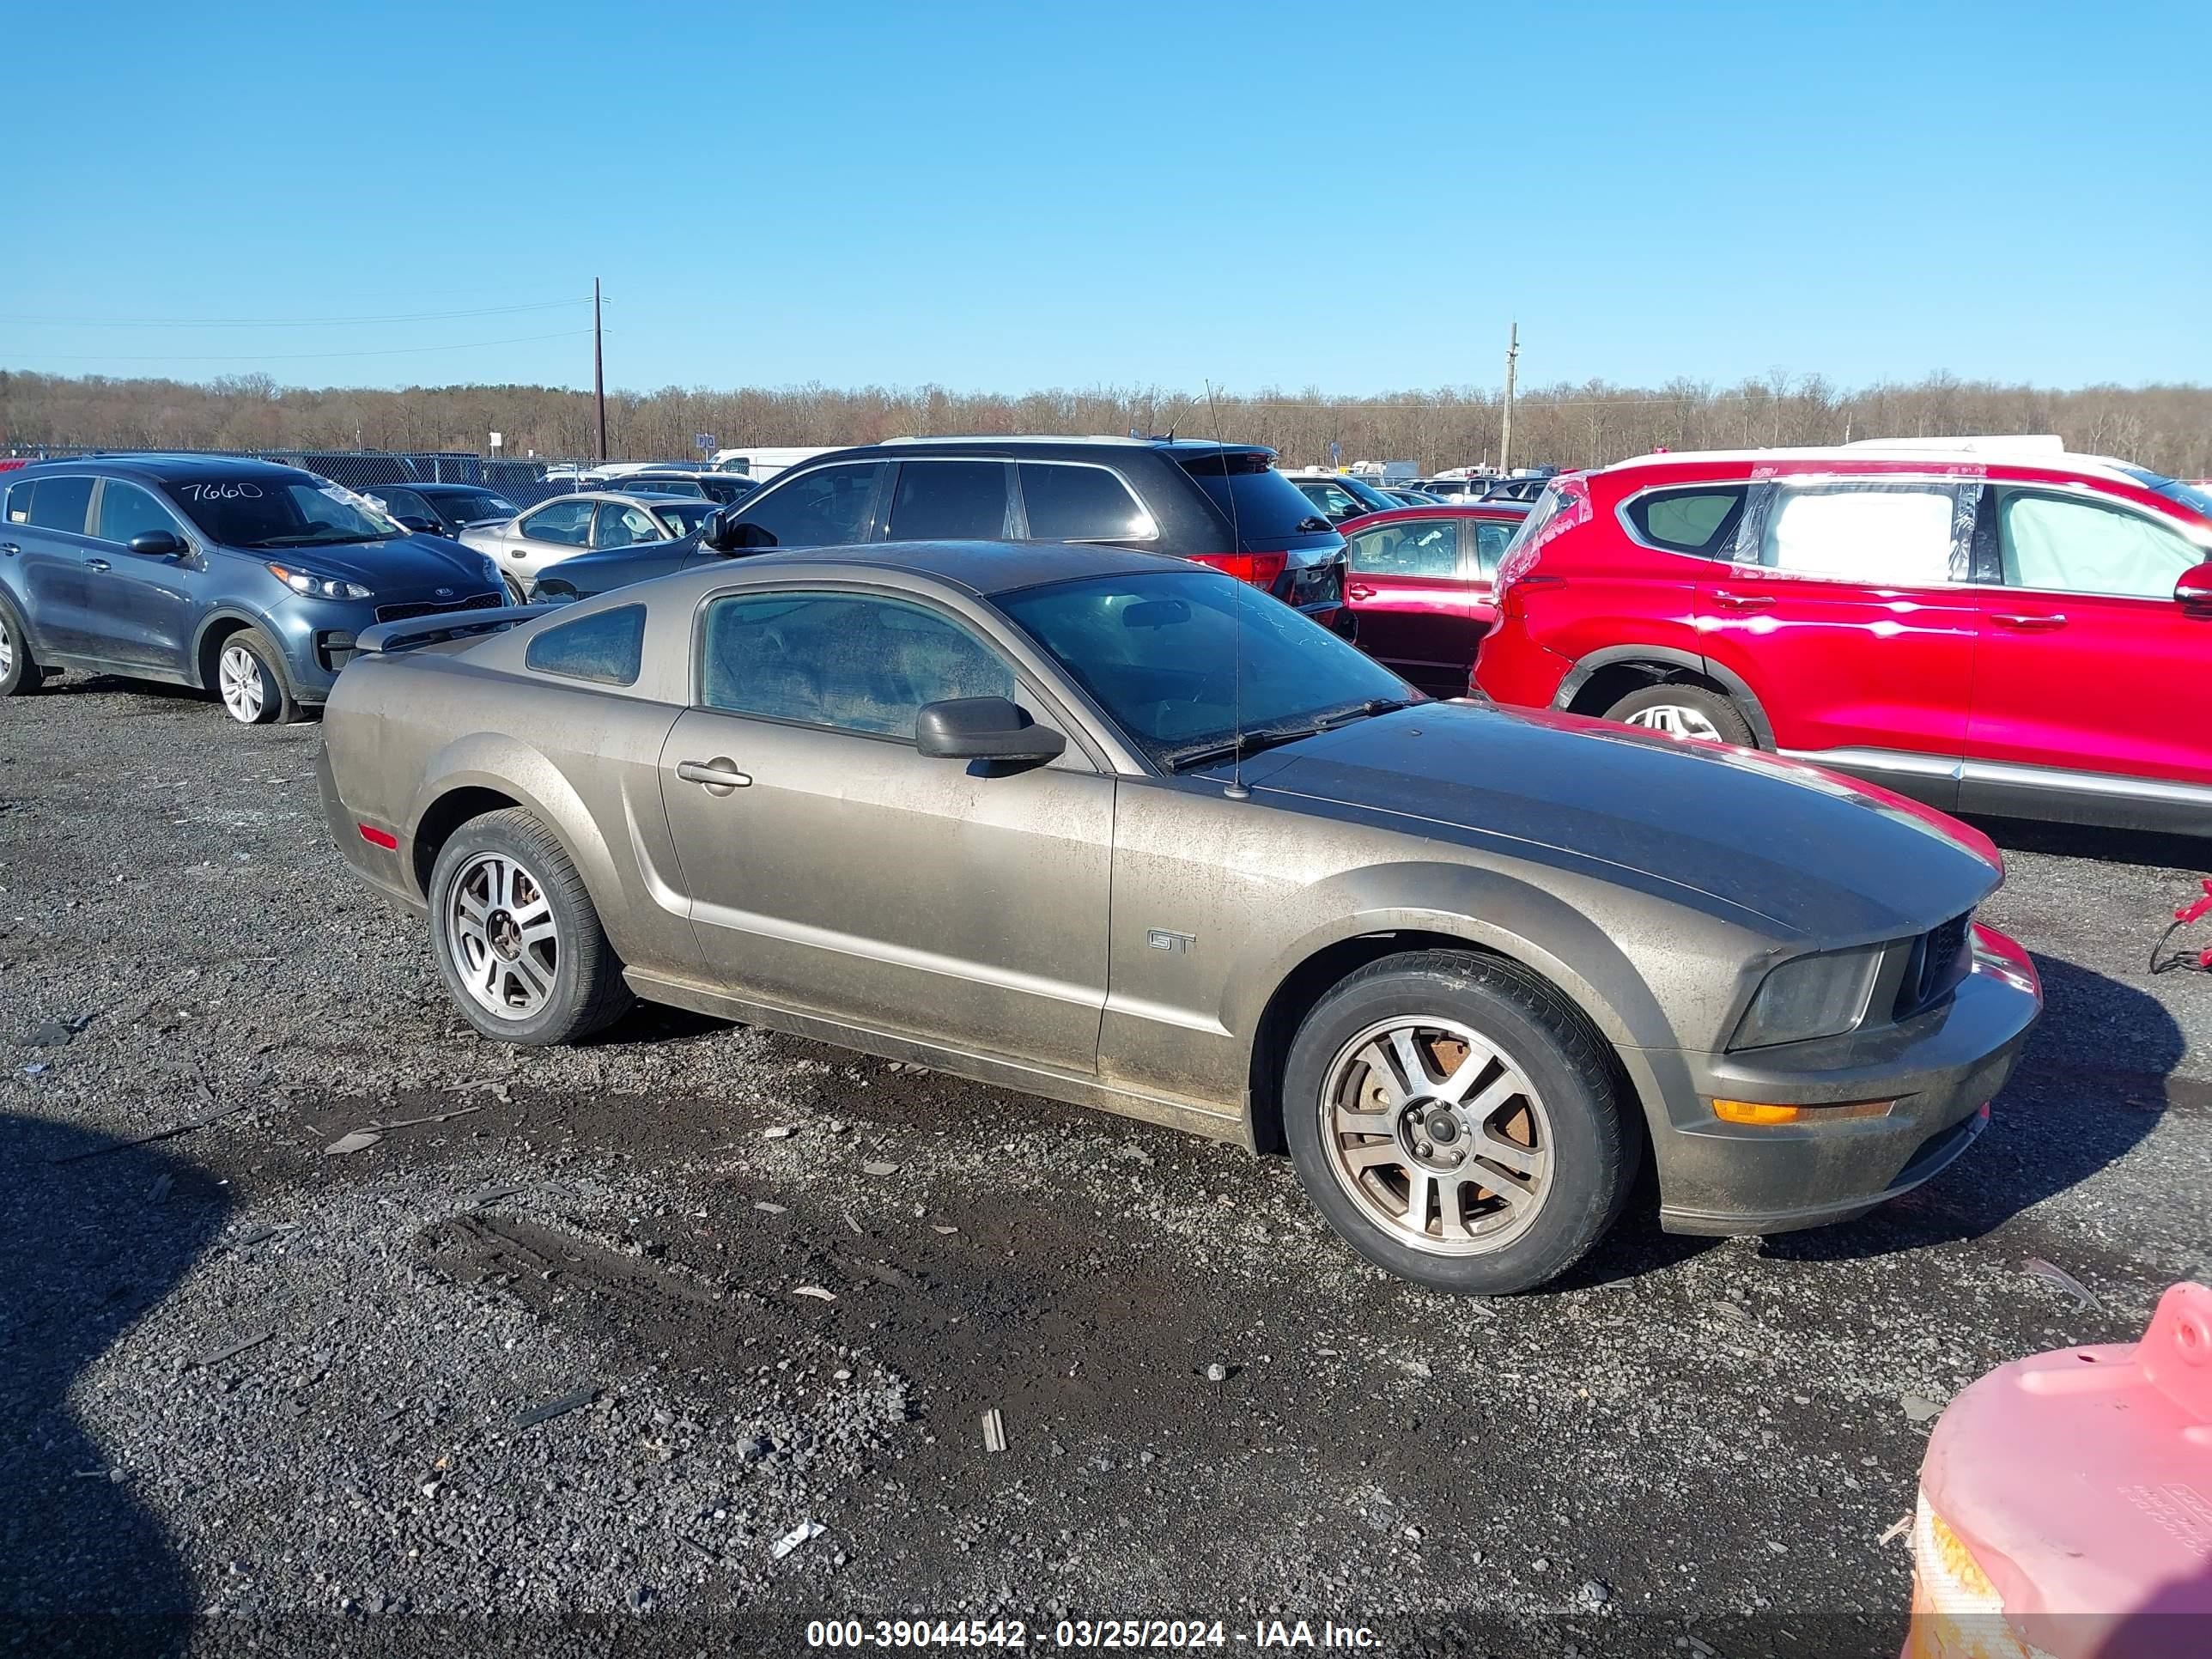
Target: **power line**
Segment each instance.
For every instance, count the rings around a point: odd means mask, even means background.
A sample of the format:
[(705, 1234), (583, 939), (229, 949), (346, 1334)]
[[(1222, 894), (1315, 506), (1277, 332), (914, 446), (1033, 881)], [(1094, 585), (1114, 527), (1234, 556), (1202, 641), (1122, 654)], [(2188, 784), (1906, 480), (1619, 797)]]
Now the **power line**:
[(313, 318), (116, 319), (58, 317), (0, 317), (0, 325), (129, 328), (296, 327), (362, 325), (458, 319), (547, 310), (589, 303), (587, 296), (561, 300), (481, 308), (372, 316)]
[(587, 328), (495, 340), (412, 347), (302, 354), (247, 354), (230, 356), (173, 354), (118, 356), (106, 354), (61, 354), (60, 361), (114, 362), (270, 362), (425, 354), (473, 349), (538, 341), (580, 337), (595, 331)]

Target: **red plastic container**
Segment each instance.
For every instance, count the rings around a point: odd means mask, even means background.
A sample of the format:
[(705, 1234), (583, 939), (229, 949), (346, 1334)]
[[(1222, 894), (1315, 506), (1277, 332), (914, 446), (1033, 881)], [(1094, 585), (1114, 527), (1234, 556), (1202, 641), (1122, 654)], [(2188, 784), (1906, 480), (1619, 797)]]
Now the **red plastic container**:
[(1978, 1380), (1953, 1401), (1936, 1427), (1923, 1465), (1916, 1526), (1913, 1616), (1905, 1659), (2155, 1659), (2212, 1655), (2212, 1288), (2185, 1282), (2166, 1291), (2141, 1343), (2070, 1348), (2011, 1363)]

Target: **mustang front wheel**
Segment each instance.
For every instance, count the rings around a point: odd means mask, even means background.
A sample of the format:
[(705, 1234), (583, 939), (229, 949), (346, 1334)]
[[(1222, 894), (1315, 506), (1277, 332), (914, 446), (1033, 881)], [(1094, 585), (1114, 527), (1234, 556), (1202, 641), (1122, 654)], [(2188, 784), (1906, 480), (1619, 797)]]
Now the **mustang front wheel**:
[(1489, 1295), (1530, 1288), (1556, 1276), (1583, 1255), (1613, 1221), (1633, 1180), (1641, 1141), (1624, 1119), (1612, 1068), (1596, 1037), (1551, 988), (1509, 964), (1468, 952), (1425, 952), (1387, 958), (1349, 976), (1313, 1009), (1294, 1039), (1285, 1074), (1285, 1129), (1304, 1185), (1328, 1220), (1361, 1254), (1390, 1271), (1440, 1290)]
[(579, 875), (556, 837), (530, 813), (511, 809), (471, 820), (441, 849), (430, 881), (430, 920), (434, 953), (441, 977), (465, 1018), (487, 1036), (524, 1044), (564, 1043), (588, 1036), (620, 1015), (632, 1002), (616, 957)]

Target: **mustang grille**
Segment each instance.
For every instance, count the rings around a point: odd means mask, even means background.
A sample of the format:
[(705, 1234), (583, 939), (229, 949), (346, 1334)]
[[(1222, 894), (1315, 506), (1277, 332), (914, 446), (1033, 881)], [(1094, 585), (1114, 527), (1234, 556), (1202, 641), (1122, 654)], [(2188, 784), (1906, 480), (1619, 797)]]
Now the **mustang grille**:
[(448, 602), (423, 602), (380, 606), (374, 613), (378, 623), (395, 622), (450, 611), (497, 608), (505, 602), (502, 595), (483, 594), (462, 600)]
[(1907, 1018), (1934, 1005), (1963, 980), (1971, 968), (1970, 912), (1950, 920), (1915, 940), (1898, 994), (1895, 1013), (1898, 1019)]

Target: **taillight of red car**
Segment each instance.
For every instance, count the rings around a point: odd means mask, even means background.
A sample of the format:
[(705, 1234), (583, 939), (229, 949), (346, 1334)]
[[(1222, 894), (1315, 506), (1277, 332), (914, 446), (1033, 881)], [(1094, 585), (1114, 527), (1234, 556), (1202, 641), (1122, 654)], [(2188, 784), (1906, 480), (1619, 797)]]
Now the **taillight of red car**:
[(1244, 553), (1196, 554), (1185, 556), (1194, 562), (1205, 564), (1264, 590), (1272, 590), (1287, 567), (1289, 555), (1282, 550)]

